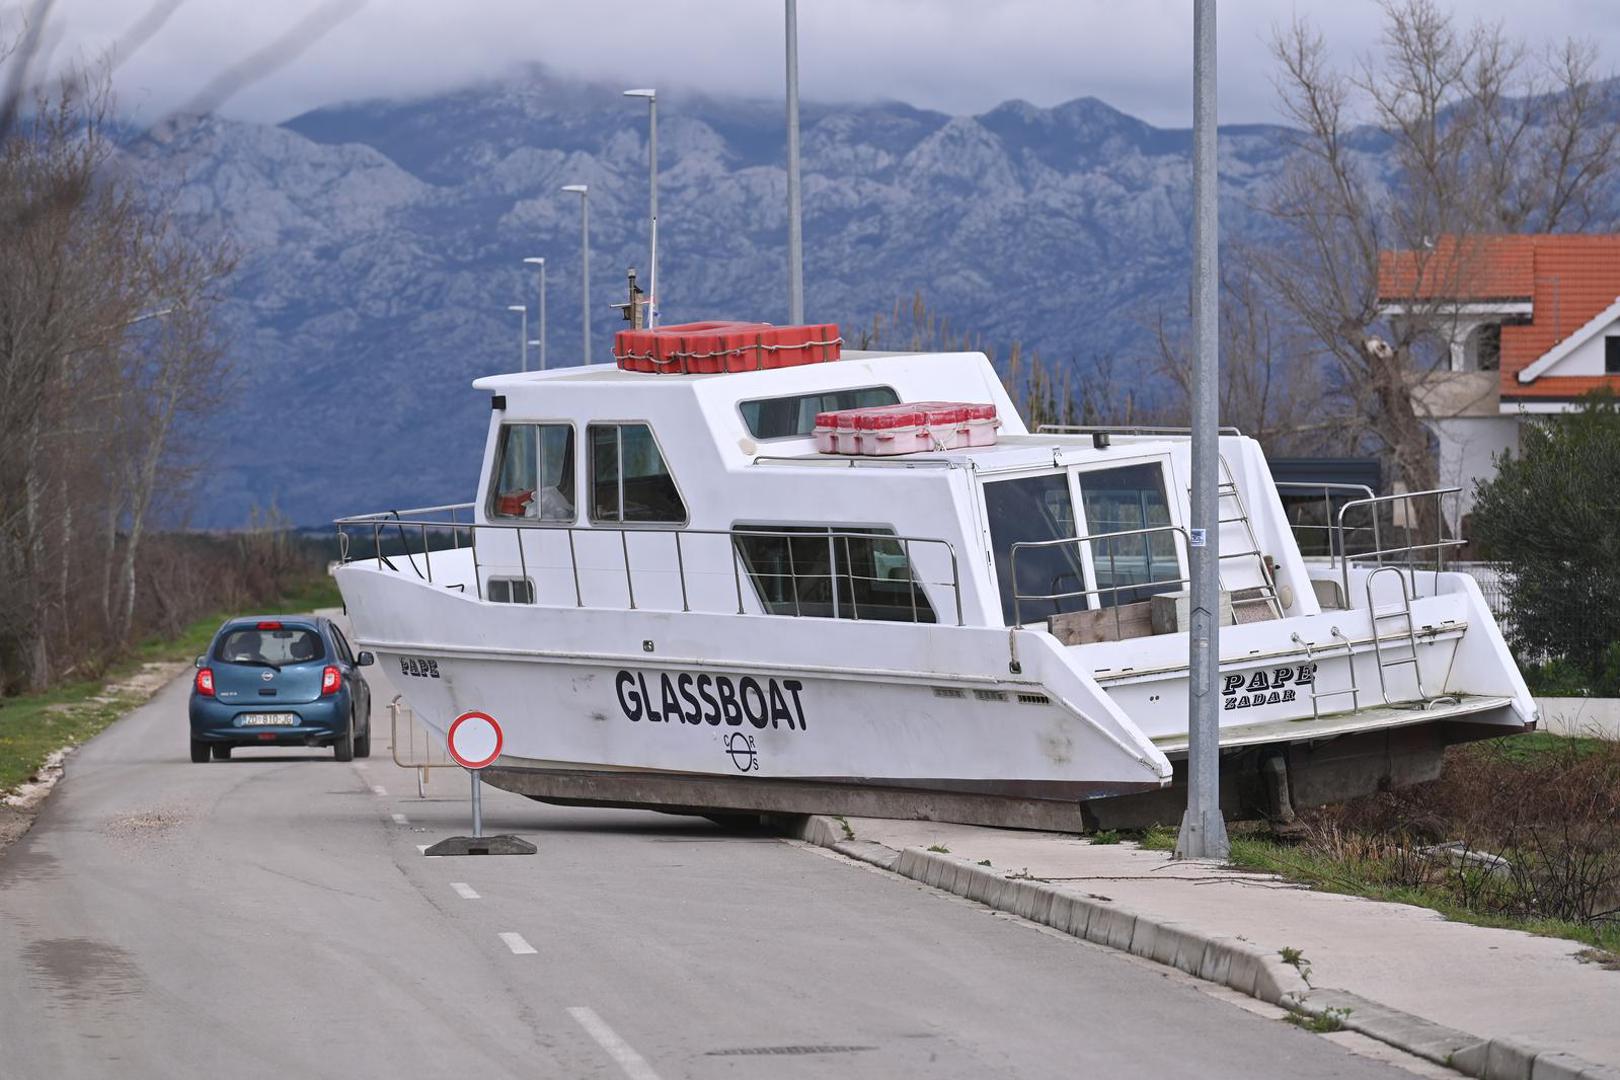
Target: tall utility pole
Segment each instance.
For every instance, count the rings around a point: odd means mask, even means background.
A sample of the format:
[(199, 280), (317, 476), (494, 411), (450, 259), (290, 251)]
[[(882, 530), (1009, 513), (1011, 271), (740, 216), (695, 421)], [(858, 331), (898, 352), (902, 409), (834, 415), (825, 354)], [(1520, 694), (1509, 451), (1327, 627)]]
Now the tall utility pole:
[(588, 184), (562, 186), (561, 191), (580, 194), (581, 200), (582, 261), (582, 311), (583, 363), (589, 367), (591, 363), (590, 297), (589, 276), (589, 232), (588, 209)]
[(656, 328), (659, 321), (657, 282), (658, 258), (658, 171), (656, 89), (633, 89), (624, 92), (624, 96), (646, 98), (649, 107), (650, 258), (648, 283), (647, 328)]
[(1220, 805), (1219, 710), (1219, 634), (1221, 602), (1219, 576), (1219, 439), (1218, 270), (1216, 59), (1216, 0), (1194, 0), (1193, 232), (1194, 367), (1192, 393), (1192, 468), (1190, 580), (1188, 804), (1175, 850), (1178, 857), (1227, 859), (1230, 849)]
[(520, 313), (520, 358), (521, 370), (525, 372), (528, 370), (528, 348), (529, 342), (527, 328), (527, 310), (526, 305), (509, 305), (507, 310)]
[(799, 145), (800, 141), (799, 120), (797, 39), (796, 0), (785, 0), (786, 74), (788, 236), (789, 255), (788, 266), (789, 324), (796, 325), (804, 324), (803, 268)]
[(546, 286), (545, 257), (529, 257), (524, 259), (525, 264), (537, 265), (539, 282), (538, 293), (538, 330), (537, 341), (540, 370), (547, 370), (547, 343)]

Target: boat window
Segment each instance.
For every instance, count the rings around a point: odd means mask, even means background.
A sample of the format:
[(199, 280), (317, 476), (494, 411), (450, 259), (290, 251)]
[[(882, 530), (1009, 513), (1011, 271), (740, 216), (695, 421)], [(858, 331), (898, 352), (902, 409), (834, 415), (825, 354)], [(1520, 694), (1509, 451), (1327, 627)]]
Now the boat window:
[[(1174, 532), (1168, 531), (1090, 541), (1099, 602), (1103, 607), (1145, 601), (1152, 595), (1179, 589), (1182, 577)], [(1081, 472), (1078, 476), (1088, 536), (1117, 533), (1171, 525), (1162, 469), (1157, 463)]]
[[(934, 623), (936, 619), (925, 593), (915, 580), (904, 546), (889, 529), (818, 526), (738, 525), (733, 536), (763, 606), (770, 614), (844, 618), (860, 620)], [(750, 532), (764, 533), (758, 536), (740, 535)]]
[(495, 480), (489, 511), (490, 518), (509, 518), (572, 523), (576, 519), (575, 506), (574, 433), (570, 424), (510, 424), (503, 426), (497, 450)]
[(491, 577), (487, 583), (486, 594), (489, 601), (496, 603), (510, 603), (531, 604), (535, 603), (535, 592), (533, 580), (525, 578), (501, 578)]
[(995, 564), (999, 583), (1005, 623), (1014, 626), (1018, 618), (1028, 622), (1087, 608), (1083, 570), (1078, 543), (1019, 548), (1014, 581), (1012, 552), (1015, 544), (1072, 539), (1076, 538), (1074, 513), (1067, 475), (1060, 473), (985, 482), (984, 491)]
[(814, 431), (816, 415), (822, 412), (894, 404), (900, 400), (892, 388), (879, 386), (745, 401), (739, 405), (740, 412), (749, 431), (756, 439), (767, 440), (810, 435)]
[(644, 424), (592, 424), (589, 428), (591, 467), (591, 520), (601, 522), (684, 523), (687, 519), (686, 509), (650, 428)]

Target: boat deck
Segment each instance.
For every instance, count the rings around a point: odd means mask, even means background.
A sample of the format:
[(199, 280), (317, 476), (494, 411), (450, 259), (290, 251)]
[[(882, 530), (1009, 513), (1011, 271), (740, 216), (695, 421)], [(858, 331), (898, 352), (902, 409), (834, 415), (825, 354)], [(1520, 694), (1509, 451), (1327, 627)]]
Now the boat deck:
[[(1223, 749), (1274, 743), (1301, 742), (1451, 719), (1474, 717), (1511, 706), (1514, 700), (1508, 697), (1473, 695), (1449, 695), (1432, 702), (1381, 706), (1312, 718), (1270, 721), (1220, 729), (1220, 744)], [(1189, 745), (1189, 736), (1182, 732), (1156, 737), (1151, 742), (1168, 756), (1186, 755)]]

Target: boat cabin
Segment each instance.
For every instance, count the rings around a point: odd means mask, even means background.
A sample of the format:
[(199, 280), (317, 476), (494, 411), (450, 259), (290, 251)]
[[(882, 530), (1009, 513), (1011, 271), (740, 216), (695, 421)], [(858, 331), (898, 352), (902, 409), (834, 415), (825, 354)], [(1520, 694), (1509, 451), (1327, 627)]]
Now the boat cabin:
[[(491, 395), (492, 412), (476, 504), (478, 591), (488, 601), (997, 626), (1049, 624), (1062, 641), (1078, 644), (1145, 637), (1185, 630), (1188, 551), (1189, 440), (1144, 433), (1030, 433), (982, 353), (848, 353), (837, 361), (743, 371), (675, 375), (602, 366), (490, 376), (474, 384)], [(1222, 437), (1221, 546), (1225, 622), (1239, 623), (1317, 613), (1320, 608), (1257, 444), (1236, 434)], [(942, 401), (993, 405), (1000, 429), (995, 444), (882, 456), (818, 452), (816, 418), (827, 412)]]

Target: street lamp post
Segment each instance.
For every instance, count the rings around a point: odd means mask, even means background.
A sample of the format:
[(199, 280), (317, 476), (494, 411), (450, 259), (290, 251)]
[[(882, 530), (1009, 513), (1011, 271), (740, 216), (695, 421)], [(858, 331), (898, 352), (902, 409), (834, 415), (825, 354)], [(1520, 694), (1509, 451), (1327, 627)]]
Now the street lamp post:
[(1193, 235), (1194, 368), (1192, 389), (1190, 575), (1188, 803), (1175, 850), (1178, 857), (1226, 859), (1230, 850), (1220, 803), (1219, 700), (1219, 629), (1220, 625), (1218, 439), (1219, 409), (1216, 52), (1216, 0), (1194, 0)]
[(528, 370), (528, 344), (527, 321), (527, 310), (526, 305), (509, 305), (507, 310), (520, 313), (520, 356), (521, 370), (525, 372)]
[(648, 284), (648, 328), (656, 328), (659, 321), (658, 294), (658, 172), (656, 90), (648, 88), (623, 91), (626, 97), (646, 98), (649, 106), (649, 176), (650, 198), (650, 258)]
[(547, 330), (545, 257), (529, 257), (524, 259), (524, 263), (538, 266), (539, 285), (538, 290), (538, 340), (539, 370), (547, 370)]
[(564, 185), (561, 191), (579, 194), (581, 199), (582, 269), (582, 309), (583, 363), (588, 366), (591, 362), (590, 303), (589, 276), (589, 230), (588, 207), (588, 184)]
[(800, 182), (798, 73), (796, 0), (785, 0), (787, 139), (787, 159), (789, 324), (799, 325), (804, 323), (803, 268)]

